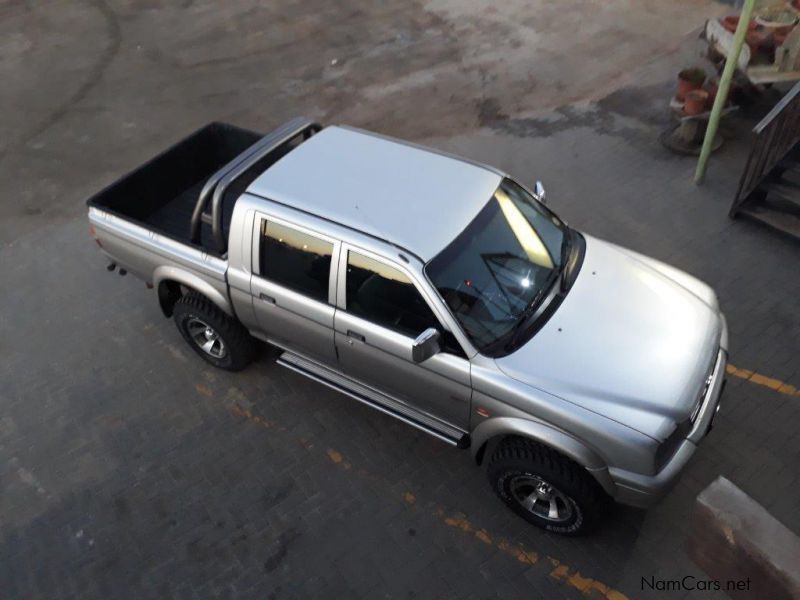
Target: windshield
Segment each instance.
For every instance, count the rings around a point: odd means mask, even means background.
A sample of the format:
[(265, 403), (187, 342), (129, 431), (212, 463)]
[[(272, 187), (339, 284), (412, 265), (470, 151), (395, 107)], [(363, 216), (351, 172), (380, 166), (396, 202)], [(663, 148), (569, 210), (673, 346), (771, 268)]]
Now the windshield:
[(553, 214), (539, 203), (523, 188), (509, 179), (504, 179), (488, 203), (460, 235), (425, 267), (426, 273), (478, 350), (482, 351), (504, 341), (512, 335), (517, 325), (531, 314), (557, 279), (565, 257), (568, 243), (567, 227)]

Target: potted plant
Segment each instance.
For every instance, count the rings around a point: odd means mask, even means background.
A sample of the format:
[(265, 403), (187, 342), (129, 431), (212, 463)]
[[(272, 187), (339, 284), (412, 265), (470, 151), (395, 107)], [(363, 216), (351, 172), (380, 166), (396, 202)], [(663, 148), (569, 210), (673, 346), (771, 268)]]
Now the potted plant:
[(773, 6), (761, 9), (754, 19), (757, 24), (769, 30), (779, 30), (784, 33), (788, 33), (798, 22), (798, 16), (794, 11), (778, 6)]
[(769, 34), (765, 32), (757, 30), (748, 31), (746, 35), (746, 43), (750, 48), (752, 52), (758, 52), (768, 39), (769, 38)]
[(681, 101), (685, 100), (686, 96), (689, 91), (701, 88), (705, 80), (706, 76), (705, 71), (699, 67), (693, 67), (681, 70), (678, 75), (677, 99)]
[[(727, 16), (720, 20), (721, 23), (724, 28), (731, 33), (735, 33), (737, 27), (740, 19), (740, 15), (731, 15)], [(748, 24), (748, 31), (752, 31), (757, 28), (757, 24), (752, 20)]]
[(774, 47), (777, 48), (781, 47), (784, 43), (790, 32), (780, 31), (776, 30), (773, 34)]
[(686, 115), (692, 116), (701, 114), (707, 110), (707, 105), (709, 94), (706, 90), (700, 89), (694, 89), (687, 92), (684, 107), (684, 111)]

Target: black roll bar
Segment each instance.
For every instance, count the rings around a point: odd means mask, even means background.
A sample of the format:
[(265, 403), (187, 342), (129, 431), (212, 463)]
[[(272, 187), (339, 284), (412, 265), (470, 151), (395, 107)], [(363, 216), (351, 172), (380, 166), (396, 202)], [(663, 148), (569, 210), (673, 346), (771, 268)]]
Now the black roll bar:
[[(201, 232), (202, 222), (211, 225), (214, 242), (217, 251), (221, 254), (225, 253), (227, 246), (222, 224), (222, 200), (229, 185), (259, 161), (300, 135), (307, 139), (322, 129), (321, 125), (303, 117), (298, 117), (284, 124), (262, 138), (244, 151), (212, 175), (203, 187), (192, 215), (190, 236), (193, 243), (201, 245)], [(212, 204), (210, 213), (206, 210), (209, 202)]]

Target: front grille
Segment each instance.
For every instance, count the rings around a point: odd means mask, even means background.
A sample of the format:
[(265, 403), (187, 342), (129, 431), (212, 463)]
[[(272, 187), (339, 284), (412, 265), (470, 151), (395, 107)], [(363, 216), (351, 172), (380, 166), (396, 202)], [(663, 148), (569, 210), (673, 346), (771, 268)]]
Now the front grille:
[(707, 373), (707, 376), (702, 385), (697, 398), (696, 404), (694, 405), (690, 414), (690, 422), (694, 423), (698, 416), (710, 390), (714, 382), (714, 367), (715, 369), (718, 353), (716, 352)]
[(690, 412), (689, 418), (677, 424), (675, 431), (660, 445), (656, 452), (655, 460), (656, 464), (656, 469), (659, 470), (671, 459), (684, 440), (689, 436), (700, 413), (704, 404), (708, 399), (708, 395), (714, 383), (714, 370), (717, 365), (719, 350), (713, 359), (704, 381), (698, 393), (696, 401)]

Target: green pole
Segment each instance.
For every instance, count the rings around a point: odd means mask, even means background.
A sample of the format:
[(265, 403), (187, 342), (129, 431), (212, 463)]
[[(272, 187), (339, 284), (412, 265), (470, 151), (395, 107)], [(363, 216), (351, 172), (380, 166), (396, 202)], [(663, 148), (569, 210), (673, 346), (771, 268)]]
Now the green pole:
[(719, 88), (711, 112), (700, 155), (698, 161), (694, 178), (696, 184), (702, 183), (704, 179), (708, 161), (717, 132), (722, 111), (726, 103), (732, 78), (737, 66), (740, 53), (743, 46), (754, 6), (756, 0), (745, 0), (734, 36), (733, 46), (727, 57), (721, 78)]

